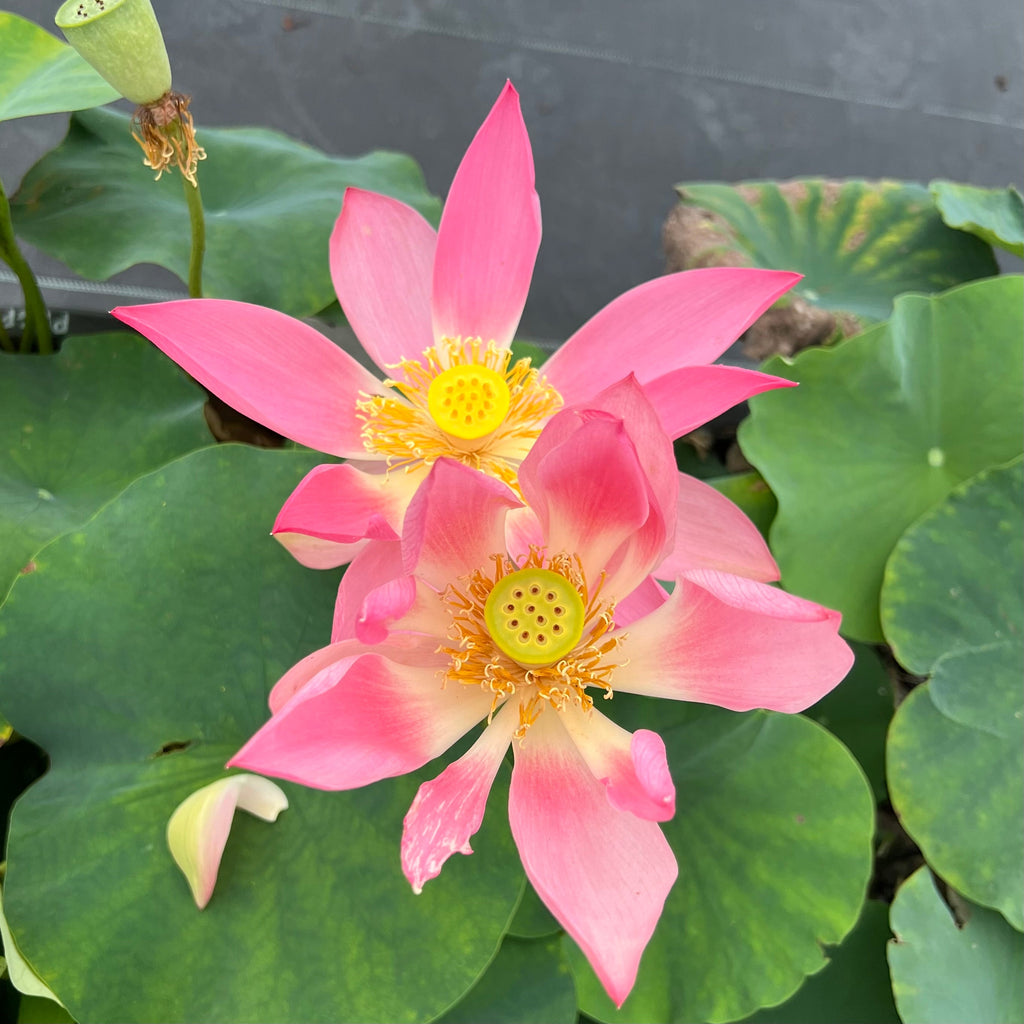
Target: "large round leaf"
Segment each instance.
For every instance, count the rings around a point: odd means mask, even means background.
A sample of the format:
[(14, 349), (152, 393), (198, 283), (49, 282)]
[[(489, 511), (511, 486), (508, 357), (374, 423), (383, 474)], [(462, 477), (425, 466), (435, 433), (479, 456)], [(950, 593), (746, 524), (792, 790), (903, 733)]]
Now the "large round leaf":
[(523, 877), (502, 812), (502, 781), (471, 857), (459, 857), (417, 898), (398, 866), (402, 819), (420, 783), (441, 766), (348, 793), (326, 793), (283, 783), (291, 805), (273, 825), (239, 814), (230, 835), (212, 902), (200, 913), (165, 845), (164, 830), (171, 812), (190, 792), (222, 775), (224, 762), (265, 721), (267, 689), (287, 667), (328, 638), (337, 575), (305, 571), (267, 535), (276, 509), (316, 459), (309, 454), (225, 446), (192, 454), (138, 481), (81, 530), (56, 541), (38, 556), (36, 572), (19, 581), (0, 617), (0, 703), (18, 729), (46, 748), (52, 770), (20, 799), (12, 817), (5, 898), (8, 921), (24, 956), (80, 1021), (415, 1021), (436, 1016), (468, 990), (490, 961), (519, 897)]
[[(276, 132), (263, 129), (212, 129), (199, 125), (198, 138), (208, 154), (198, 173), (206, 219), (206, 254), (203, 267), (204, 295), (256, 302), (296, 316), (310, 315), (335, 300), (328, 264), (328, 240), (348, 185), (390, 194), (436, 220), (440, 204), (426, 191), (421, 171), (409, 156), (379, 151), (356, 159), (334, 158)], [(190, 221), (179, 176), (171, 172), (156, 182), (131, 134), (128, 116), (113, 111), (97, 110), (73, 116), (66, 140), (31, 168), (11, 204), (16, 233), (89, 279), (102, 280), (137, 263), (156, 263), (187, 279), (190, 249)]]
[(990, 244), (999, 246), (1024, 258), (1024, 199), (1016, 188), (988, 189), (946, 181), (938, 180), (931, 183), (930, 189), (943, 219), (949, 226), (973, 233)]
[(120, 94), (102, 78), (75, 50), (32, 22), (12, 13), (0, 11), (0, 38), (3, 42), (3, 58), (0, 62), (0, 121), (26, 116), (76, 110), (108, 103), (118, 98)]
[(877, 601), (885, 562), (903, 531), (958, 483), (989, 466), (1015, 458), (1022, 450), (1020, 425), (1024, 411), (1022, 363), (1024, 279), (1012, 275), (969, 284), (937, 297), (905, 296), (897, 301), (893, 319), (831, 349), (807, 351), (793, 360), (773, 359), (763, 369), (802, 383), (798, 389), (765, 393), (750, 400), (751, 417), (739, 427), (743, 450), (767, 480), (780, 502), (770, 538), (787, 589), (842, 611), (845, 634), (866, 641), (882, 640)]
[(828, 310), (850, 313), (874, 321), (889, 317), (895, 296), (908, 291), (937, 292), (969, 280), (998, 273), (991, 249), (978, 239), (947, 228), (936, 211), (928, 190), (915, 182), (799, 179), (783, 183), (756, 181), (730, 185), (714, 183), (684, 184), (676, 186), (682, 202), (713, 214), (705, 226), (711, 248), (736, 254), (731, 261), (772, 269), (797, 271), (805, 275), (793, 293)]
[(883, 626), (899, 660), (914, 673), (931, 674), (930, 682), (915, 689), (897, 711), (888, 739), (888, 782), (895, 809), (933, 868), (971, 900), (1000, 910), (1015, 927), (1024, 930), (1024, 733), (1024, 692), (1024, 600), (1021, 593), (1024, 559), (1022, 536), (1024, 470), (1020, 462), (982, 473), (959, 488), (906, 532), (889, 559), (882, 594)]
[[(601, 1021), (657, 1022), (730, 1021), (786, 998), (827, 961), (821, 946), (838, 944), (858, 919), (871, 867), (874, 803), (864, 776), (847, 750), (828, 732), (802, 716), (757, 712), (740, 715), (719, 709), (647, 703), (656, 707), (677, 792), (677, 812), (663, 827), (680, 863), (679, 877), (665, 905), (663, 916), (642, 960), (636, 985), (620, 1012), (615, 1009), (576, 946), (565, 939), (583, 1012)], [(621, 723), (624, 700), (617, 694), (611, 706)], [(651, 707), (640, 709), (639, 721), (650, 717)], [(595, 871), (601, 866), (600, 850), (594, 851)]]
[(1010, 928), (998, 914), (971, 906), (969, 917), (960, 929), (944, 903), (927, 868), (923, 866), (902, 885), (892, 905), (890, 919), (895, 939), (889, 944), (888, 955), (896, 1004), (903, 1021), (926, 1024), (1018, 1024), (1024, 1017), (1024, 974), (1020, 971), (1024, 953), (1024, 936)]
[(52, 356), (15, 356), (0, 354), (0, 603), (29, 559), (46, 543), (65, 531), (79, 526), (134, 479), (188, 451), (213, 442), (201, 412), (206, 396), (154, 347), (136, 336), (121, 333), (66, 340), (60, 353)]

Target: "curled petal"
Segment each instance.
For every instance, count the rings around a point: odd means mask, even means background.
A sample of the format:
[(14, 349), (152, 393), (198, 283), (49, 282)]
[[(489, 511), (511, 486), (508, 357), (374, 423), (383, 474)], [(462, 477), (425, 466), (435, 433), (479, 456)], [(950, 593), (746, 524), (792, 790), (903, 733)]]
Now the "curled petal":
[(516, 746), (509, 805), (510, 824), (527, 876), (544, 903), (584, 952), (612, 1000), (620, 1007), (633, 986), (641, 955), (653, 932), (678, 871), (672, 851), (656, 823), (616, 809), (554, 713), (543, 712), (527, 733), (522, 743)]
[(342, 209), (330, 239), (330, 266), (334, 287), (348, 321), (370, 357), (384, 371), (406, 358), (415, 359), (434, 342), (431, 321), (431, 285), (436, 238), (433, 228), (417, 211), (393, 198), (349, 186), (345, 193)]
[(757, 394), (773, 389), (797, 386), (797, 382), (740, 367), (711, 365), (707, 366), (685, 366), (648, 382), (644, 387), (645, 394), (655, 408), (666, 433), (674, 439), (691, 432), (738, 404)]
[[(387, 635), (387, 624), (406, 612), (414, 595), (414, 586), (400, 583), (407, 575), (404, 569), (400, 541), (380, 541), (366, 545), (356, 554), (340, 582), (335, 608), (332, 636), (332, 644), (358, 636), (368, 642), (377, 642)], [(366, 640), (366, 628), (373, 630), (373, 635)]]
[(623, 628), (632, 622), (649, 614), (661, 606), (668, 598), (669, 594), (652, 574), (643, 579), (639, 585), (624, 598), (615, 604), (614, 620), (616, 628)]
[(361, 471), (351, 463), (321, 465), (310, 471), (287, 499), (274, 524), (272, 534), (304, 565), (311, 568), (331, 568), (348, 561), (361, 546), (363, 540), (399, 540), (405, 509), (415, 488), (415, 480), (408, 480), (405, 474)]
[(456, 578), (487, 565), (492, 555), (505, 551), (505, 519), (507, 512), (521, 504), (512, 492), (501, 482), (454, 460), (443, 458), (436, 461), (426, 479), (420, 486), (407, 510), (402, 545), (406, 572), (418, 575), (440, 592)]
[(489, 792), (518, 722), (516, 707), (506, 705), (495, 717), (466, 754), (450, 765), (436, 778), (421, 786), (404, 820), (401, 854), (403, 871), (416, 893), (421, 893), (424, 883), (438, 875), (447, 859), (456, 852), (466, 855), (473, 853), (469, 840), (478, 830), (482, 821)]
[(533, 157), (516, 90), (508, 82), (466, 152), (455, 175), (440, 222), (433, 276), (433, 325), (435, 337), (479, 337), (505, 348), (512, 340), (526, 299), (541, 235), (540, 205), (534, 186)]
[(145, 336), (199, 382), (239, 412), (301, 444), (325, 453), (362, 459), (367, 453), (361, 435), (363, 424), (356, 416), (355, 402), (361, 393), (389, 396), (390, 391), (342, 349), (304, 323), (279, 312), (244, 302), (210, 299), (191, 299), (113, 309), (112, 314)]
[(244, 746), (228, 764), (321, 789), (346, 790), (413, 771), (440, 754), (490, 711), (491, 695), (478, 687), (442, 687), (436, 669), (402, 664), (386, 656), (387, 648), (375, 647), (384, 653), (367, 654), (353, 660), (339, 678), (336, 670), (328, 669), (329, 685), (314, 677), (287, 702)]
[(221, 859), (237, 807), (272, 823), (289, 804), (284, 792), (270, 780), (247, 774), (237, 774), (216, 781), (194, 792), (177, 807), (168, 822), (166, 835), (171, 854), (186, 878), (198, 907), (202, 909), (208, 904), (214, 889)]
[(667, 602), (649, 615), (630, 624), (623, 650), (629, 660), (617, 669), (612, 683), (619, 690), (653, 696), (711, 704), (737, 711), (761, 708), (796, 713), (816, 702), (842, 680), (852, 665), (854, 654), (838, 634), (841, 614), (759, 582), (712, 570), (692, 570), (679, 579)]
[(735, 504), (711, 486), (689, 475), (679, 473), (676, 524), (672, 549), (653, 573), (657, 578), (668, 580), (694, 569), (713, 569), (765, 582), (779, 579), (778, 568), (759, 530)]
[(583, 401), (621, 378), (628, 368), (643, 385), (681, 367), (711, 363), (770, 305), (801, 278), (799, 274), (758, 269), (712, 268), (686, 271), (654, 279), (623, 293), (583, 325), (543, 366), (548, 382), (559, 391), (567, 405)]
[(595, 709), (585, 712), (570, 706), (562, 710), (562, 721), (595, 778), (605, 786), (608, 799), (613, 807), (647, 820), (664, 821), (671, 819), (675, 812), (675, 788), (668, 768), (665, 745), (659, 735), (643, 728), (632, 734), (611, 721)]

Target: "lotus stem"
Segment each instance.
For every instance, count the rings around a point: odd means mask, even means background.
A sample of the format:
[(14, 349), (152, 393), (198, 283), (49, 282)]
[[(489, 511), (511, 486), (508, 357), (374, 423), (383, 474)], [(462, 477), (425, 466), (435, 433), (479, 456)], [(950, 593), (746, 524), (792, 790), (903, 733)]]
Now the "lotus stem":
[[(25, 308), (25, 321), (20, 346), (22, 352), (30, 351), (34, 340), (39, 353), (51, 354), (53, 349), (47, 309), (33, 272), (19, 249), (14, 233), (9, 203), (0, 182), (0, 258), (8, 264), (17, 277), (22, 288)], [(10, 338), (5, 336), (5, 348), (11, 345)]]
[(205, 221), (199, 185), (194, 179), (190, 181), (183, 176), (183, 186), (190, 219), (191, 233), (191, 246), (188, 277), (188, 289), (190, 297), (197, 298), (202, 296), (202, 268), (205, 249)]

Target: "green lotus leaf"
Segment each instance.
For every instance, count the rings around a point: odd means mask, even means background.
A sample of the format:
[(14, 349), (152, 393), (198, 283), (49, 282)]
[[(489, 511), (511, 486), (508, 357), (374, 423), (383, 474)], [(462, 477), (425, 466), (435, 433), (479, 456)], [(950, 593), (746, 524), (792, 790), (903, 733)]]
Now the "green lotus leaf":
[[(328, 240), (348, 185), (390, 194), (437, 221), (440, 203), (426, 191), (421, 171), (411, 157), (379, 151), (354, 159), (331, 157), (277, 132), (264, 129), (216, 129), (199, 126), (196, 134), (207, 155), (198, 172), (206, 218), (206, 253), (203, 269), (204, 295), (259, 303), (296, 316), (309, 316), (335, 300), (328, 264)], [(130, 132), (129, 117), (108, 109), (73, 115), (66, 140), (30, 169), (10, 204), (16, 232), (27, 241), (61, 260), (83, 277), (100, 281), (137, 263), (159, 263), (186, 281), (190, 250), (190, 223), (181, 181), (172, 173), (155, 182)]]
[(572, 978), (561, 951), (559, 940), (553, 937), (530, 940), (506, 937), (497, 955), (477, 984), (460, 1002), (438, 1019), (437, 1024), (577, 1024), (576, 998)]
[(508, 930), (509, 935), (517, 938), (532, 939), (553, 935), (562, 930), (560, 925), (537, 895), (531, 884), (527, 883), (522, 898)]
[(1024, 929), (1024, 697), (1024, 600), (1021, 593), (1024, 558), (1021, 524), (1024, 517), (1024, 469), (1020, 460), (1010, 466), (986, 471), (963, 484), (907, 531), (895, 548), (887, 566), (882, 594), (882, 623), (898, 660), (913, 672), (932, 676), (927, 684), (915, 688), (896, 713), (887, 741), (889, 787), (895, 810), (935, 871), (972, 901), (999, 910), (1015, 928)]
[[(79, 1021), (426, 1021), (441, 1014), (471, 988), (491, 961), (520, 896), (523, 876), (504, 816), (491, 813), (473, 842), (475, 856), (455, 858), (421, 896), (413, 895), (398, 862), (402, 820), (420, 783), (442, 769), (437, 762), (412, 775), (346, 793), (322, 792), (283, 782), (290, 806), (273, 825), (239, 814), (228, 837), (212, 901), (200, 912), (165, 844), (169, 816), (187, 795), (223, 775), (224, 763), (267, 718), (266, 693), (283, 671), (328, 639), (338, 573), (314, 573), (296, 564), (267, 534), (278, 507), (317, 459), (313, 453), (220, 446), (193, 453), (135, 482), (84, 527), (52, 543), (37, 557), (37, 571), (19, 581), (0, 615), (0, 704), (19, 730), (48, 750), (51, 770), (20, 798), (12, 815), (4, 896), (8, 922), (27, 961)], [(497, 809), (507, 800), (507, 770), (491, 799)]]
[(888, 921), (888, 906), (870, 899), (865, 905), (858, 923), (837, 948), (828, 951), (828, 963), (819, 973), (812, 976), (793, 997), (778, 1006), (762, 1010), (744, 1019), (744, 1024), (854, 1024), (900, 1024), (894, 1003), (886, 959), (886, 945), (891, 936)]
[(60, 352), (52, 356), (20, 356), (0, 354), (0, 602), (36, 552), (56, 536), (81, 525), (131, 481), (186, 452), (213, 442), (202, 413), (205, 396), (175, 365), (143, 339), (124, 333), (67, 339)]
[(900, 887), (891, 908), (890, 922), (895, 938), (889, 945), (888, 954), (896, 1005), (903, 1020), (923, 1024), (1016, 1024), (1024, 1018), (1024, 974), (1020, 971), (1024, 955), (1024, 936), (1010, 928), (1000, 915), (979, 907), (969, 907), (969, 917), (959, 929), (949, 908), (945, 905), (926, 866), (921, 868)]
[(1024, 199), (1015, 187), (1010, 186), (1004, 189), (988, 189), (937, 179), (931, 183), (930, 189), (943, 220), (951, 227), (969, 232), (1020, 257), (1024, 257)]
[(10, 12), (0, 11), (0, 37), (3, 41), (3, 59), (0, 63), (0, 121), (26, 116), (77, 110), (109, 103), (119, 97), (119, 93), (110, 85), (68, 45), (30, 21)]
[(776, 358), (764, 365), (766, 371), (801, 382), (801, 388), (756, 395), (750, 402), (751, 416), (740, 425), (739, 438), (745, 454), (765, 477), (780, 503), (771, 531), (771, 543), (786, 589), (842, 611), (844, 634), (873, 643), (882, 639), (877, 602), (886, 560), (905, 529), (960, 482), (988, 467), (1015, 458), (1022, 450), (1020, 424), (1024, 416), (1022, 338), (1024, 330), (1024, 278), (1007, 276), (968, 284), (936, 297), (906, 296), (899, 299), (892, 319), (830, 349), (805, 351), (792, 361)]
[(665, 740), (677, 794), (677, 814), (662, 826), (679, 860), (680, 872), (659, 924), (641, 962), (636, 987), (618, 1012), (573, 942), (564, 939), (582, 1011), (596, 1020), (614, 1022), (729, 1022), (787, 998), (827, 962), (821, 946), (839, 944), (858, 920), (871, 867), (874, 802), (863, 774), (843, 744), (805, 716), (758, 712), (735, 714), (717, 708), (659, 703), (656, 726), (650, 723), (652, 700), (636, 708), (635, 722), (627, 713), (637, 704), (618, 693), (609, 706), (622, 724), (656, 727)]
[(730, 185), (715, 183), (686, 183), (675, 186), (683, 204), (711, 214), (703, 223), (708, 256), (734, 264), (800, 272), (805, 276), (792, 293), (815, 305), (875, 322), (889, 317), (896, 296), (907, 291), (935, 292), (999, 272), (990, 248), (979, 239), (956, 232), (943, 223), (926, 188), (916, 183), (897, 181), (830, 180), (809, 178), (785, 182), (753, 181)]

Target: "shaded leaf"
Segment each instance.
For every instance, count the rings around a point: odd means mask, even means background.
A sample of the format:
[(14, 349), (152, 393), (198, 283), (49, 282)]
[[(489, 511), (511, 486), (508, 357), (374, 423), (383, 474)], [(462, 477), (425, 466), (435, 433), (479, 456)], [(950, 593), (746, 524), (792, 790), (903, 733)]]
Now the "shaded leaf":
[(0, 37), (3, 41), (3, 59), (0, 63), (0, 121), (26, 116), (71, 111), (105, 104), (119, 98), (119, 93), (69, 46), (34, 23), (10, 12), (0, 11)]
[(893, 319), (831, 349), (806, 351), (793, 360), (774, 359), (765, 364), (765, 371), (802, 382), (798, 389), (760, 394), (750, 400), (751, 416), (740, 425), (739, 438), (746, 456), (761, 472), (780, 501), (771, 531), (771, 543), (786, 589), (842, 611), (844, 634), (866, 641), (882, 640), (877, 603), (885, 562), (904, 530), (957, 484), (985, 468), (1015, 458), (1022, 449), (1020, 425), (1024, 411), (1022, 356), (1024, 278), (1007, 276), (969, 284), (937, 297), (905, 296), (898, 300)]
[(206, 396), (176, 366), (145, 340), (122, 333), (67, 339), (60, 352), (52, 356), (17, 356), (0, 354), (0, 602), (39, 549), (56, 536), (81, 525), (103, 505), (136, 478), (190, 450), (213, 443), (201, 412)]
[(889, 945), (888, 954), (896, 1004), (903, 1020), (917, 1024), (1015, 1024), (1024, 1018), (1024, 974), (1020, 971), (1024, 953), (1024, 936), (1010, 928), (999, 914), (972, 906), (969, 919), (960, 929), (939, 894), (928, 869), (923, 866), (901, 886), (892, 905), (890, 921), (895, 938)]
[[(489, 815), (473, 843), (475, 856), (458, 858), (419, 896), (414, 896), (399, 867), (402, 820), (421, 782), (439, 773), (440, 765), (349, 793), (320, 792), (283, 782), (290, 808), (271, 828), (247, 815), (238, 815), (226, 846), (213, 899), (200, 913), (163, 842), (167, 819), (188, 794), (223, 775), (224, 763), (267, 718), (266, 694), (281, 672), (329, 637), (337, 574), (303, 570), (267, 533), (281, 502), (318, 459), (313, 453), (220, 446), (191, 454), (136, 482), (81, 530), (59, 539), (39, 555), (37, 571), (17, 585), (0, 616), (0, 703), (19, 730), (46, 747), (53, 767), (20, 799), (12, 816), (5, 897), (9, 923), (24, 955), (79, 1020), (413, 1021), (430, 1019), (458, 1001), (491, 961), (519, 897), (523, 875), (502, 813)], [(491, 805), (500, 808), (507, 797), (507, 770), (496, 785)]]
[(1024, 257), (1024, 199), (1015, 187), (1010, 186), (1004, 189), (988, 189), (947, 181), (937, 180), (930, 183), (930, 189), (943, 220), (951, 227), (969, 232), (1020, 257)]
[(932, 674), (928, 683), (916, 688), (897, 710), (888, 739), (889, 788), (896, 811), (934, 870), (971, 900), (999, 910), (1017, 929), (1024, 929), (1024, 692), (1024, 600), (1021, 593), (1024, 559), (1021, 523), (1024, 518), (1024, 469), (1019, 459), (1013, 466), (986, 471), (962, 485), (908, 530), (889, 558), (882, 594), (883, 626), (898, 659), (913, 672)]
[(999, 270), (988, 245), (952, 230), (941, 221), (927, 189), (913, 182), (848, 180), (837, 181), (809, 178), (786, 182), (756, 181), (730, 185), (715, 183), (682, 183), (676, 187), (682, 203), (708, 211), (714, 216), (707, 226), (709, 255), (726, 254), (730, 263), (803, 273), (804, 277), (792, 293), (827, 310), (849, 313), (868, 320), (884, 320), (890, 315), (895, 297), (907, 291), (938, 292), (969, 280), (994, 275)]
[[(204, 295), (259, 303), (296, 316), (308, 316), (329, 305), (335, 298), (328, 265), (328, 238), (341, 208), (344, 190), (349, 185), (393, 195), (436, 221), (440, 203), (426, 191), (419, 166), (408, 156), (380, 151), (353, 159), (333, 158), (278, 132), (262, 129), (218, 129), (198, 127), (198, 137), (207, 154), (198, 174), (206, 217), (206, 253), (203, 270)], [(97, 110), (73, 116), (66, 140), (29, 170), (11, 204), (16, 231), (27, 241), (63, 261), (81, 276), (100, 281), (137, 263), (159, 263), (186, 281), (190, 249), (190, 223), (181, 182), (175, 174), (155, 181), (130, 133), (129, 117), (110, 110)]]

